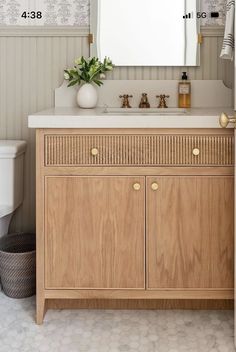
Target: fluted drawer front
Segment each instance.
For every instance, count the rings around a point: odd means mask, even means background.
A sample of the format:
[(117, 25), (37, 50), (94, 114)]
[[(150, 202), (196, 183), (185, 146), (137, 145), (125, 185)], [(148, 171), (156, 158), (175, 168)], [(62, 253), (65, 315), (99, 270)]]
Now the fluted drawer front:
[(167, 165), (215, 165), (222, 166), (233, 165), (234, 161), (233, 143), (233, 136), (223, 135), (65, 135), (45, 135), (45, 166), (97, 166), (101, 165), (110, 166), (153, 166), (158, 165), (162, 166)]

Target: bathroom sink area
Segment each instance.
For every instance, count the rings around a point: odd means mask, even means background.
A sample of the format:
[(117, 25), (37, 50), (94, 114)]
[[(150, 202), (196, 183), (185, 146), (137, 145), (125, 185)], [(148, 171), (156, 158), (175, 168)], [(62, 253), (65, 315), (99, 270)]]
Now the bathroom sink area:
[(156, 108), (143, 108), (145, 109), (137, 108), (108, 108), (108, 107), (104, 109), (104, 113), (106, 114), (113, 115), (126, 115), (124, 116), (131, 115), (154, 115), (161, 116), (165, 115), (172, 116), (179, 116), (183, 115), (187, 113), (187, 109), (177, 108), (162, 108), (164, 109)]

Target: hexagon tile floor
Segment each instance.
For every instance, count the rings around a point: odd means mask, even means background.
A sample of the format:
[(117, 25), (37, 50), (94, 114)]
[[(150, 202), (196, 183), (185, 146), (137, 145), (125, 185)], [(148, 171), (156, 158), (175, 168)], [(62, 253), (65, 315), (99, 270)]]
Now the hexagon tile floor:
[(20, 300), (12, 300), (0, 293), (0, 352), (231, 352), (235, 351), (233, 344), (233, 312), (229, 311), (108, 311), (95, 310), (63, 311), (49, 311), (46, 316), (44, 326), (38, 326), (34, 324), (35, 304), (35, 298)]

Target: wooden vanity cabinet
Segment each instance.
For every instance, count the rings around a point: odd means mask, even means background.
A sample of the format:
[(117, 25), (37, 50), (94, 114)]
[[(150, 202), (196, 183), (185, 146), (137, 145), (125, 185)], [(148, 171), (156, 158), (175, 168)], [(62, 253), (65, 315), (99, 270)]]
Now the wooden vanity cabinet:
[(75, 307), (75, 302), (83, 300), (136, 300), (139, 309), (142, 305), (140, 300), (222, 300), (233, 300), (234, 194), (234, 139), (233, 130), (85, 130), (42, 129), (37, 131), (37, 322), (42, 323), (46, 307), (54, 305), (58, 308), (63, 307)]
[(46, 289), (145, 289), (145, 251), (145, 177), (113, 177), (93, 176), (89, 177), (77, 176), (70, 177), (66, 176), (56, 177), (52, 176), (45, 179), (45, 207), (46, 211), (45, 224), (45, 283)]
[(234, 255), (233, 245), (234, 241), (234, 202), (233, 198), (234, 190), (234, 176), (167, 176), (165, 177), (147, 177), (147, 285), (148, 289), (217, 289), (232, 289), (234, 285), (233, 261)]

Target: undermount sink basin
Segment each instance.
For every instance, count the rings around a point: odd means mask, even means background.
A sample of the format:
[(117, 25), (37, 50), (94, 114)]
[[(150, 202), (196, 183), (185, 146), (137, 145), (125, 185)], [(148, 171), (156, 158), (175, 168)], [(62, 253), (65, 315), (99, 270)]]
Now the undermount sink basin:
[(160, 109), (156, 108), (143, 109), (137, 108), (105, 108), (103, 113), (106, 113), (110, 115), (158, 115), (156, 116), (163, 115), (170, 115), (168, 116), (175, 115), (181, 115), (186, 114), (187, 110), (186, 109), (176, 108), (164, 108)]

